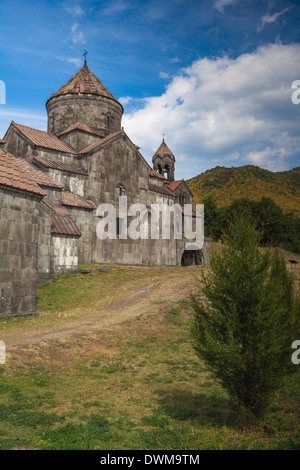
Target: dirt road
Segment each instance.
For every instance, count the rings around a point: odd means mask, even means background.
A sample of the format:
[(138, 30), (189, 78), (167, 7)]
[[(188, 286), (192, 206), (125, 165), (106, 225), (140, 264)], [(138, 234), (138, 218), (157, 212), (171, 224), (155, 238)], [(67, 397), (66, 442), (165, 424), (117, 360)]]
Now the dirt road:
[(103, 292), (99, 292), (99, 299), (88, 307), (77, 306), (68, 312), (61, 311), (57, 323), (53, 322), (48, 314), (46, 321), (44, 313), (40, 311), (40, 316), (30, 319), (16, 319), (16, 325), (1, 329), (1, 337), (5, 342), (7, 349), (11, 351), (22, 345), (36, 345), (50, 341), (71, 340), (75, 337), (92, 335), (102, 330), (119, 327), (125, 321), (141, 316), (157, 313), (162, 309), (171, 308), (178, 300), (190, 298), (191, 293), (195, 291), (196, 285), (195, 275), (199, 274), (198, 268), (177, 268), (165, 270), (153, 268), (149, 283), (149, 271), (140, 270), (138, 283), (127, 281), (120, 282), (115, 296), (110, 295), (103, 301)]

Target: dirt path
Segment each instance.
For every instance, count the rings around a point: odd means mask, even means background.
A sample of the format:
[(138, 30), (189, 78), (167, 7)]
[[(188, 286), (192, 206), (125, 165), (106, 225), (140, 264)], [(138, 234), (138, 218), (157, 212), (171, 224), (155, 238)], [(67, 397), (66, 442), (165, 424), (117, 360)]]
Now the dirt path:
[(116, 300), (106, 302), (96, 314), (86, 315), (82, 317), (78, 317), (78, 313), (79, 307), (73, 311), (74, 317), (68, 318), (62, 327), (53, 326), (43, 327), (42, 332), (37, 332), (35, 327), (32, 332), (30, 327), (10, 335), (5, 342), (8, 350), (15, 350), (15, 347), (29, 345), (33, 346), (50, 341), (72, 340), (73, 337), (92, 335), (102, 330), (115, 327), (126, 321), (137, 317), (156, 313), (169, 305), (171, 309), (173, 302), (190, 297), (191, 292), (195, 289), (195, 271), (191, 269), (167, 277), (161, 277), (150, 281), (146, 279), (143, 287), (135, 290), (129, 294), (127, 289), (121, 290), (121, 296)]

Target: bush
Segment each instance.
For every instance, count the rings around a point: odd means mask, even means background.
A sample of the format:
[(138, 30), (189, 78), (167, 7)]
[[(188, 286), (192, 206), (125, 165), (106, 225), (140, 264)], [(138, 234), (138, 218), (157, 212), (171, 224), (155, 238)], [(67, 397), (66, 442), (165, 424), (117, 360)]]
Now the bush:
[(233, 403), (237, 408), (240, 418), (245, 425), (255, 425), (265, 414), (283, 378), (288, 374), (296, 371), (297, 367), (291, 363), (291, 343), (295, 340), (296, 328), (299, 324), (299, 305), (294, 299), (292, 278), (286, 268), (286, 264), (277, 251), (259, 248), (259, 237), (249, 216), (234, 217), (227, 232), (223, 234), (224, 245), (216, 247), (211, 258), (211, 270), (203, 277), (200, 288), (205, 297), (205, 301), (199, 302), (193, 296), (194, 322), (192, 332), (193, 344), (196, 352), (226, 389)]

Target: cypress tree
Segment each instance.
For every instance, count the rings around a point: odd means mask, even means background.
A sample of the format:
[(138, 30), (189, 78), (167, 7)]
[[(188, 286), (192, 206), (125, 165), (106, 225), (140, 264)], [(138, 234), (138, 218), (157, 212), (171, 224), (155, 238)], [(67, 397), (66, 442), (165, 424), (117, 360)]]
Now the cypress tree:
[(216, 246), (211, 255), (211, 268), (202, 278), (199, 283), (199, 288), (204, 295), (205, 301), (199, 301), (193, 296), (192, 303), (194, 311), (194, 319), (192, 331), (192, 340), (196, 352), (227, 391), (234, 405), (238, 410), (240, 418), (245, 425), (253, 425), (263, 418), (282, 380), (287, 374), (296, 372), (296, 367), (291, 360), (292, 351), (291, 347), (293, 340), (298, 339), (299, 334), (299, 305), (294, 296), (292, 278), (286, 267), (285, 261), (275, 249), (261, 249), (259, 245), (260, 238), (250, 217), (238, 214), (233, 218), (227, 231), (223, 236), (224, 244)]

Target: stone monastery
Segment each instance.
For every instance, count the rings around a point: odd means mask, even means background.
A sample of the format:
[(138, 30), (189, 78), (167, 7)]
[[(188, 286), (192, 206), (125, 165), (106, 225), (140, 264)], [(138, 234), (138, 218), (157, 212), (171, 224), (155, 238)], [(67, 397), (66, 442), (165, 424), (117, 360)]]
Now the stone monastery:
[[(185, 239), (139, 239), (121, 238), (100, 240), (95, 232), (98, 221), (97, 210), (98, 204), (109, 203), (118, 209), (119, 196), (127, 196), (128, 206), (138, 202), (148, 207), (159, 203), (176, 204), (192, 203), (192, 194), (184, 180), (174, 181), (175, 157), (164, 141), (152, 157), (153, 169), (147, 162), (121, 127), (123, 107), (90, 70), (85, 60), (83, 67), (47, 101), (48, 125), (47, 132), (25, 126), (12, 121), (0, 145), (0, 317), (36, 314), (36, 286), (58, 275), (78, 271), (78, 264), (103, 263), (161, 266), (203, 264), (208, 264), (209, 241), (205, 241), (203, 250), (185, 251)], [(117, 226), (122, 225), (122, 220), (117, 219)]]

